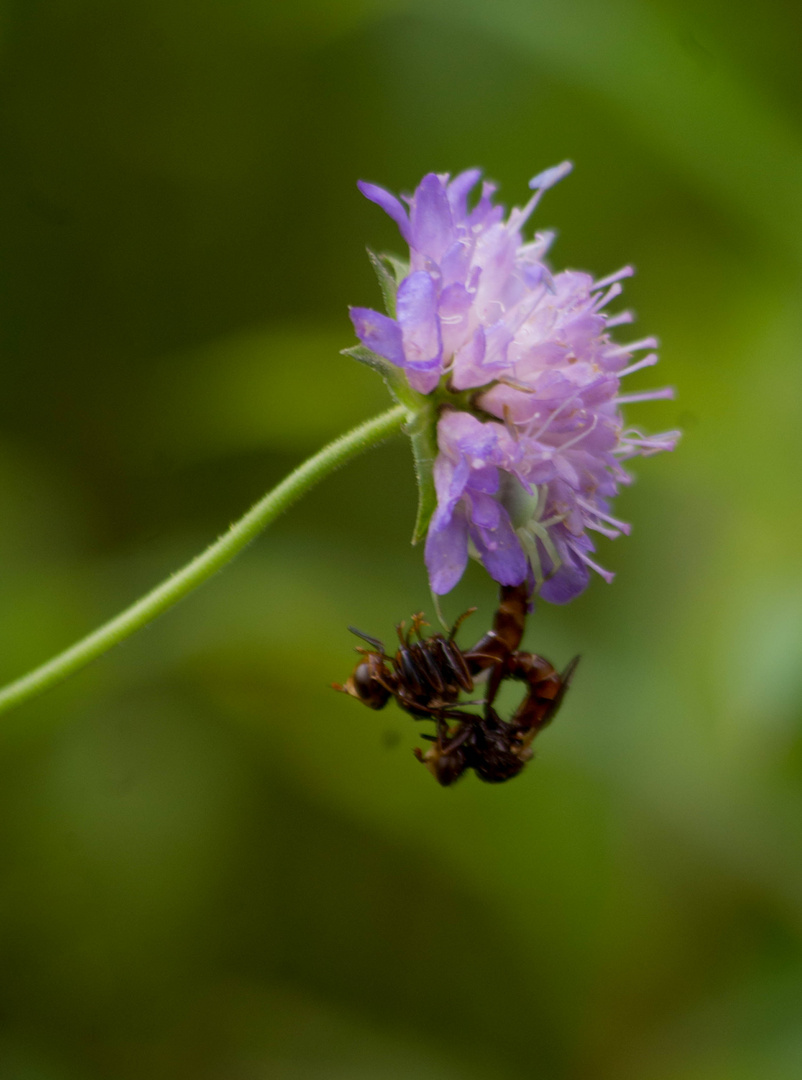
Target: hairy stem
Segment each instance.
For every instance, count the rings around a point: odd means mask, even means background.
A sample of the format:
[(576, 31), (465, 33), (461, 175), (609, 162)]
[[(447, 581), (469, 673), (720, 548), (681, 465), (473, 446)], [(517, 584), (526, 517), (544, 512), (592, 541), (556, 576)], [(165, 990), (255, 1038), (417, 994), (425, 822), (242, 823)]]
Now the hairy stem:
[(0, 712), (6, 711), (38, 695), (78, 670), (156, 618), (221, 569), (273, 521), (316, 484), (340, 466), (398, 431), (408, 419), (408, 409), (398, 405), (335, 440), (299, 466), (203, 552), (125, 610), (64, 651), (0, 690)]

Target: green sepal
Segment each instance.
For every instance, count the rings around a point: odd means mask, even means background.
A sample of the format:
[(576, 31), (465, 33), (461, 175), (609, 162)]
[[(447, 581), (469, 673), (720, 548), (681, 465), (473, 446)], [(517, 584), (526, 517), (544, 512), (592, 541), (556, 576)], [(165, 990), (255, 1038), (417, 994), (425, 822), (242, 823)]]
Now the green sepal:
[(368, 247), (367, 253), (376, 274), (382, 293), (387, 314), (392, 318), (396, 318), (396, 295), (399, 284), (409, 273), (409, 265), (389, 254), (376, 254)]
[(395, 278), (396, 286), (400, 285), (404, 278), (410, 274), (410, 265), (408, 260), (404, 260), (388, 253), (383, 253), (380, 257), (393, 272)]
[[(408, 409), (409, 419), (404, 431), (410, 438), (418, 487), (418, 508), (412, 539), (414, 545), (424, 538), (437, 503), (433, 472), (434, 463), (437, 456), (437, 421), (441, 402), (440, 395), (423, 395), (412, 389), (403, 370), (361, 345), (342, 350), (343, 354), (349, 356), (380, 374), (394, 400)], [(410, 273), (409, 263), (389, 254), (376, 254), (368, 248), (367, 252), (380, 286), (388, 316), (396, 318), (396, 298), (399, 285)]]
[(411, 415), (417, 414), (421, 407), (421, 403), (427, 404), (427, 398), (413, 390), (409, 385), (404, 370), (360, 344), (341, 350), (342, 354), (348, 356), (369, 367), (382, 377), (391, 395), (396, 402), (405, 406), (409, 411)]
[(404, 429), (410, 438), (418, 487), (418, 509), (411, 542), (415, 545), (426, 536), (431, 518), (437, 508), (437, 500), (433, 472), (434, 463), (437, 456), (437, 431), (438, 407), (432, 396), (416, 395), (421, 403)]
[[(341, 354), (348, 356), (369, 367), (380, 375), (390, 387), (391, 380), (395, 383), (398, 379), (399, 368), (361, 344), (341, 350)], [(396, 394), (392, 395), (399, 400)]]
[(441, 398), (439, 394), (423, 395), (412, 389), (403, 370), (360, 344), (343, 350), (342, 353), (364, 364), (380, 374), (394, 400), (407, 408), (409, 419), (404, 429), (410, 439), (418, 488), (418, 508), (412, 539), (414, 545), (424, 538), (437, 504), (433, 473), (433, 468), (437, 453), (437, 423)]
[(403, 403), (408, 404), (411, 418), (404, 429), (411, 441), (418, 488), (418, 510), (411, 543), (416, 544), (425, 538), (432, 517), (437, 507), (437, 498), (433, 473), (434, 464), (438, 454), (437, 425), (444, 408), (451, 408), (461, 411), (475, 412), (472, 401), (475, 390), (455, 392), (448, 389), (448, 376), (444, 376), (439, 387), (429, 395), (423, 395), (405, 388), (410, 398), (403, 399)]

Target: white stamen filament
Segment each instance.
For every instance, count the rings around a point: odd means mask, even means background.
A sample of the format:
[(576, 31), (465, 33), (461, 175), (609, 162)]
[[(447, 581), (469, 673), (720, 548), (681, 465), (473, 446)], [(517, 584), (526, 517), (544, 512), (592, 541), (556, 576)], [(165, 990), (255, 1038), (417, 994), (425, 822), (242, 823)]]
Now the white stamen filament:
[(633, 364), (617, 373), (618, 378), (623, 377), (643, 368), (655, 365), (658, 361), (658, 353), (651, 353), (641, 360)]
[(616, 404), (623, 404), (653, 400), (666, 400), (675, 398), (675, 390), (671, 387), (667, 387), (662, 389), (638, 394), (623, 395), (616, 398)]
[(631, 532), (631, 525), (614, 518), (581, 498), (576, 499), (578, 505), (587, 512), (608, 523), (626, 535)]
[(615, 539), (622, 535), (620, 531), (601, 524), (597, 522), (585, 522), (585, 528), (596, 531), (608, 538)]
[(521, 303), (521, 308), (512, 324), (509, 328), (513, 336), (517, 333), (534, 312), (540, 303), (547, 290), (546, 285), (542, 282), (538, 289), (540, 290), (535, 292), (528, 306)]
[[(613, 459), (610, 463), (610, 470), (615, 479), (620, 483), (628, 485), (632, 483), (632, 476), (629, 474)], [(613, 455), (618, 454), (618, 447), (612, 451)]]
[(658, 347), (659, 343), (657, 338), (650, 336), (635, 342), (618, 345), (611, 349), (605, 350), (604, 354), (605, 358), (613, 357), (622, 354), (635, 352), (647, 348), (654, 349)]
[(591, 310), (597, 312), (607, 304), (611, 300), (620, 295), (623, 291), (623, 287), (616, 281), (602, 296), (597, 298), (593, 304)]
[(614, 572), (606, 570), (594, 561), (581, 550), (574, 548), (575, 554), (587, 565), (598, 573), (608, 584), (612, 582), (615, 576)]
[(562, 453), (583, 439), (595, 429), (598, 421), (598, 414), (594, 414), (592, 422), (589, 427), (567, 442), (558, 446), (553, 448), (553, 450)]
[(637, 438), (627, 434), (621, 436), (621, 447), (612, 452), (625, 453), (629, 456), (639, 452), (636, 448), (642, 446), (644, 456), (663, 450), (673, 450), (677, 441), (682, 434), (679, 429), (651, 436), (645, 436), (636, 431)]
[(572, 164), (566, 161), (544, 172), (530, 181), (530, 187), (542, 180), (536, 188), (534, 194), (522, 209), (513, 209), (508, 220), (508, 227), (519, 229), (528, 219), (538, 204), (544, 192), (550, 188), (565, 176), (572, 170)]
[(606, 325), (609, 328), (624, 324), (628, 324), (633, 322), (635, 317), (633, 312), (630, 310), (626, 310), (616, 315), (607, 318)]
[(591, 291), (596, 291), (604, 288), (622, 279), (633, 276), (634, 272), (633, 266), (627, 265), (618, 271), (607, 276), (595, 282), (591, 287)]
[[(553, 421), (567, 406), (576, 401), (579, 396), (579, 391), (577, 391), (563, 402), (546, 420), (536, 433), (532, 434), (530, 429), (534, 419), (530, 423), (529, 427), (524, 433), (526, 437), (531, 438), (537, 442), (547, 430)], [(540, 417), (538, 412), (536, 416)]]
[(540, 189), (536, 191), (523, 208), (513, 208), (510, 213), (505, 227), (510, 231), (519, 231), (534, 211), (540, 200), (544, 189)]
[(552, 413), (549, 416), (540, 429), (533, 435), (531, 432), (531, 427), (535, 419), (539, 418), (540, 413), (535, 413), (527, 429), (524, 433), (526, 437), (530, 437), (537, 441), (541, 437), (551, 424), (556, 417), (568, 406), (579, 398), (581, 394), (596, 387), (598, 385), (604, 382), (607, 377), (605, 373), (580, 388), (572, 395), (568, 398)]

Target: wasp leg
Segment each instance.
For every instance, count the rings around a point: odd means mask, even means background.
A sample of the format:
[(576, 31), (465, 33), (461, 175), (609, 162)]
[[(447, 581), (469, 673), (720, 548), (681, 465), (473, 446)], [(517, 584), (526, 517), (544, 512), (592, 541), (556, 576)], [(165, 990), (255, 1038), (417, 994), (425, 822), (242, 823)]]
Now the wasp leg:
[[(474, 722), (478, 719), (478, 715), (474, 713), (465, 712), (458, 709), (450, 709), (448, 710), (442, 710), (440, 714), (444, 719), (452, 719), (460, 721), (469, 721)], [(484, 705), (484, 702), (479, 703)]]
[(473, 728), (471, 724), (464, 723), (442, 748), (443, 753), (451, 753), (460, 747), (472, 733)]

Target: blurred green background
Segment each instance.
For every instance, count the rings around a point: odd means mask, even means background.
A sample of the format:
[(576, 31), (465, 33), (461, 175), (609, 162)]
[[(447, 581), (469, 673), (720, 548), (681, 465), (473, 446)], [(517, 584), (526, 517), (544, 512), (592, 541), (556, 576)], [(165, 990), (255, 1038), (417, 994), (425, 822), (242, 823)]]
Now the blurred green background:
[[(83, 634), (187, 560), (309, 452), (388, 403), (380, 382), (337, 351), (353, 343), (346, 304), (379, 304), (364, 246), (401, 250), (393, 225), (355, 190), (358, 177), (408, 191), (425, 172), (483, 166), (509, 206), (526, 199), (528, 177), (567, 157), (577, 171), (544, 199), (536, 224), (560, 229), (552, 262), (604, 274), (631, 260), (640, 271), (625, 291), (643, 333), (661, 335), (663, 365), (629, 387), (676, 384), (679, 400), (630, 407), (629, 417), (656, 431), (680, 424), (687, 433), (677, 453), (635, 464), (639, 481), (617, 504), (634, 536), (600, 546), (602, 561), (619, 573), (564, 609), (541, 606), (525, 641), (560, 664), (579, 651), (584, 663), (560, 717), (522, 777), (495, 789), (471, 777), (445, 791), (411, 757), (419, 729), (392, 707), (378, 715), (329, 690), (354, 664), (348, 622), (385, 637), (396, 620), (430, 604), (420, 550), (409, 548), (415, 496), (408, 446), (399, 438), (355, 462), (311, 494), (221, 576), (110, 656), (0, 723), (0, 1076), (9, 1080), (407, 1078), (488, 1080), (797, 1080), (802, 1074), (802, 306), (802, 99), (798, 71), (802, 9), (788, 0), (294, 0), (19, 0), (2, 5), (0, 97), (0, 678), (11, 679)], [(464, 640), (486, 628), (495, 603), (493, 584), (475, 567), (445, 605), (449, 616), (478, 603)]]

